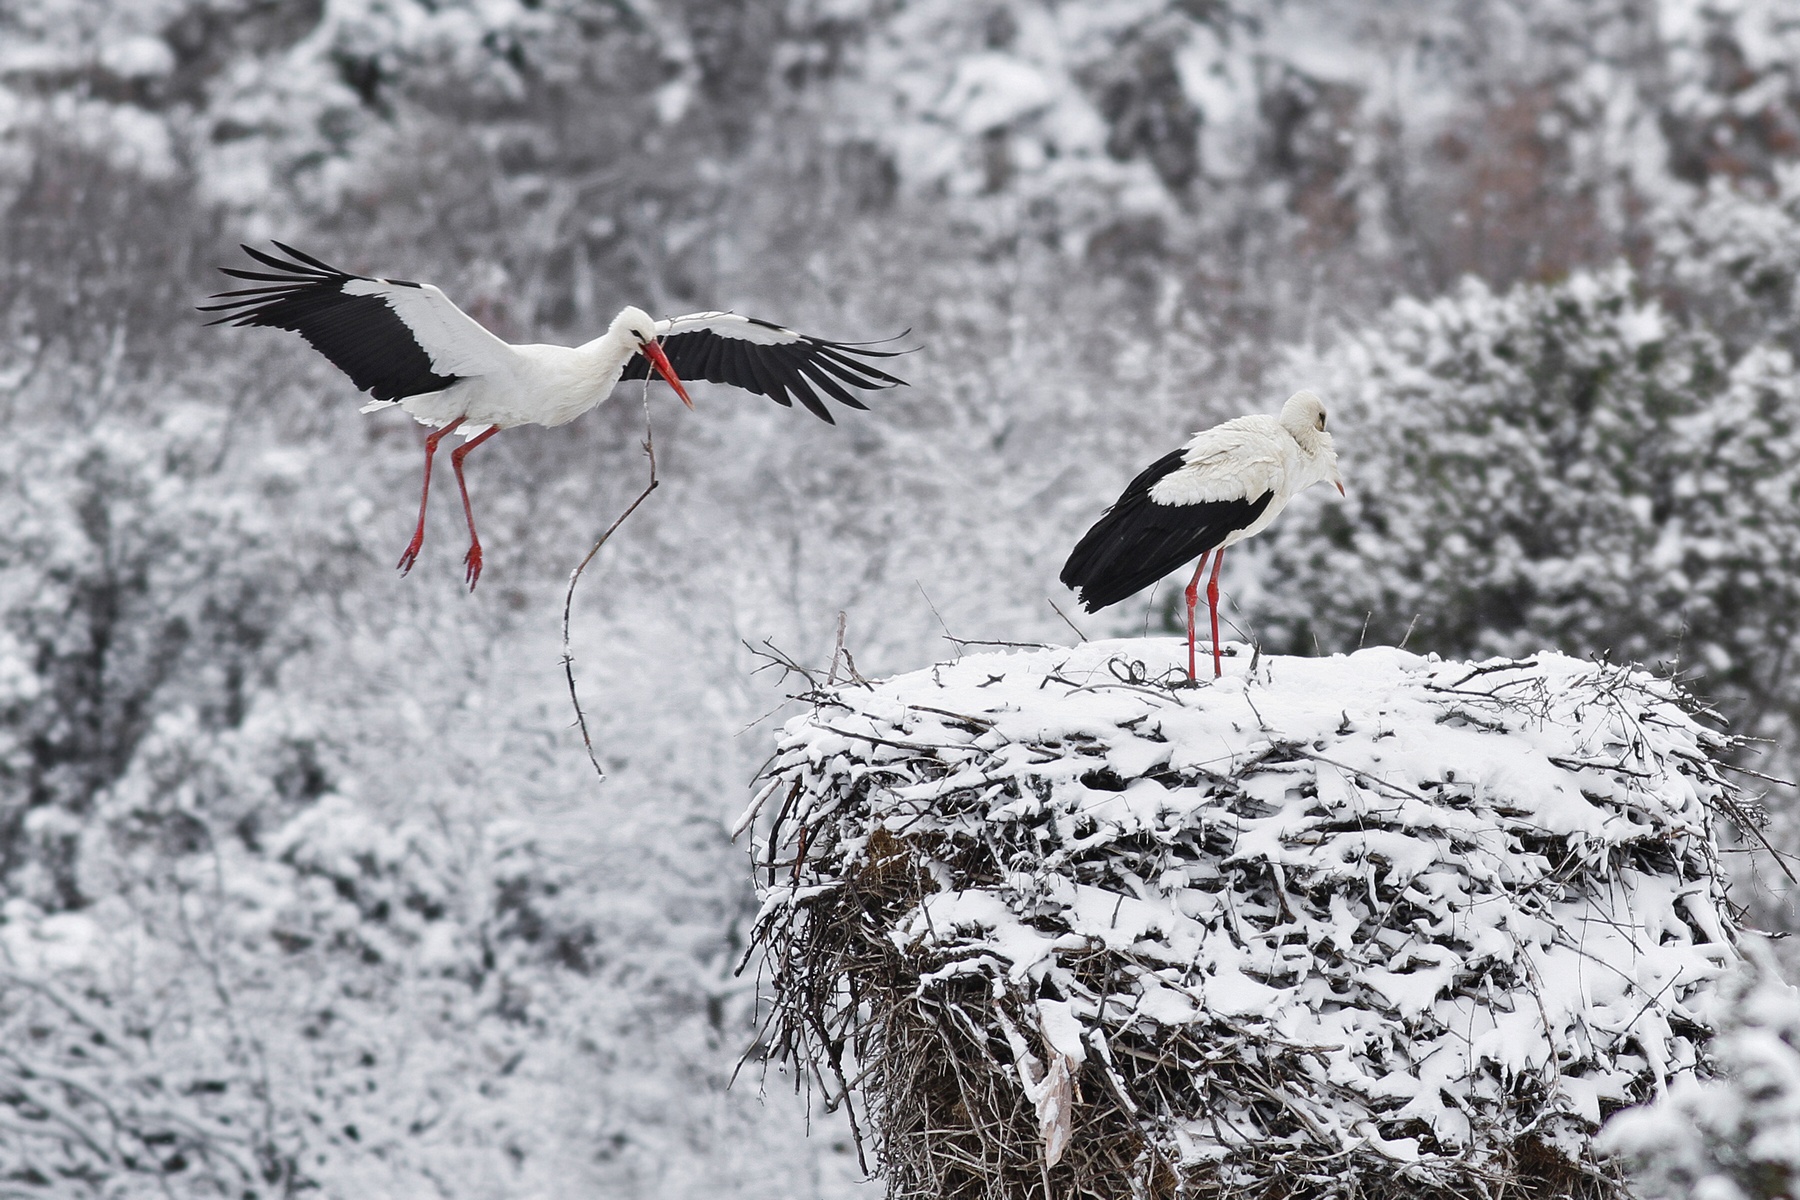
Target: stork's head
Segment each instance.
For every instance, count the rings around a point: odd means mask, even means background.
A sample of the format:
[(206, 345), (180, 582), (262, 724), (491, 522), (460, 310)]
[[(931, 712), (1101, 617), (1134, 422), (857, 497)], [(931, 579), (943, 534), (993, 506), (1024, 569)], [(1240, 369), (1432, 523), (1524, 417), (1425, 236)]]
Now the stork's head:
[(693, 404), (684, 386), (661, 347), (656, 320), (639, 308), (632, 306), (624, 309), (613, 320), (611, 331), (635, 344), (636, 350), (644, 355), (658, 374), (667, 381), (682, 401), (692, 410)]
[(1284, 405), (1279, 418), (1281, 424), (1293, 435), (1310, 467), (1311, 482), (1329, 482), (1343, 495), (1344, 486), (1338, 470), (1336, 453), (1332, 436), (1327, 430), (1327, 414), (1322, 400), (1312, 391), (1299, 391), (1289, 398)]

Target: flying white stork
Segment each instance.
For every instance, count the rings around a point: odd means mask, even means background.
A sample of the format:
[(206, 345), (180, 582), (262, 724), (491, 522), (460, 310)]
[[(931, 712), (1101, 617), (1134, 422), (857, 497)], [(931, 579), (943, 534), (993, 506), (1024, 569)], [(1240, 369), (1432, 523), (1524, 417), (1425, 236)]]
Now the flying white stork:
[(1141, 472), (1077, 544), (1061, 571), (1061, 582), (1077, 591), (1082, 606), (1091, 613), (1123, 600), (1198, 555), (1199, 561), (1186, 592), (1190, 682), (1195, 678), (1195, 612), (1200, 581), (1210, 554), (1213, 564), (1208, 586), (1215, 678), (1221, 675), (1218, 621), (1219, 571), (1226, 548), (1265, 529), (1296, 494), (1315, 483), (1328, 482), (1344, 492), (1323, 404), (1313, 392), (1301, 390), (1286, 401), (1279, 416), (1245, 415), (1198, 433), (1182, 448), (1165, 456)]
[(422, 546), (433, 457), (440, 439), (455, 430), (468, 440), (451, 454), (470, 536), (465, 578), (472, 590), (482, 570), (482, 554), (463, 473), (463, 458), (501, 429), (524, 424), (562, 425), (603, 401), (619, 380), (645, 378), (653, 368), (692, 409), (682, 377), (729, 384), (791, 406), (794, 398), (827, 423), (835, 423), (819, 392), (855, 410), (868, 408), (854, 392), (891, 387), (905, 382), (867, 362), (899, 353), (814, 338), (766, 321), (725, 312), (704, 312), (657, 321), (636, 306), (617, 314), (605, 334), (579, 347), (509, 344), (485, 329), (432, 284), (354, 275), (276, 241), (286, 260), (244, 245), (245, 252), (275, 273), (220, 267), (223, 274), (260, 285), (216, 294), (201, 311), (226, 313), (210, 324), (259, 325), (296, 331), (373, 397), (364, 413), (396, 405), (435, 430), (425, 438), (425, 468), (418, 524), (397, 568), (409, 572)]

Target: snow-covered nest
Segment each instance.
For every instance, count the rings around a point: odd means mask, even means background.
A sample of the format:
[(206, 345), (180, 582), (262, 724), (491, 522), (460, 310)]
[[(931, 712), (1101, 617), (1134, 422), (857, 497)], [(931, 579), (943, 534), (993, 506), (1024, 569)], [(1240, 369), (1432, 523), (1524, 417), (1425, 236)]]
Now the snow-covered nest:
[(1612, 1194), (1617, 1178), (1589, 1149), (1601, 1120), (1695, 1068), (1713, 982), (1735, 954), (1712, 822), (1743, 813), (1714, 756), (1726, 746), (1670, 685), (1641, 672), (1553, 655), (1469, 665), (1378, 648), (1326, 659), (1235, 656), (1223, 681), (1178, 687), (1181, 644), (1159, 639), (974, 655), (885, 681), (814, 687), (811, 713), (791, 721), (744, 826), (765, 819), (754, 853), (764, 900), (755, 932), (773, 994), (767, 1050), (803, 1065), (871, 1132), (892, 1196), (1307, 1196)]

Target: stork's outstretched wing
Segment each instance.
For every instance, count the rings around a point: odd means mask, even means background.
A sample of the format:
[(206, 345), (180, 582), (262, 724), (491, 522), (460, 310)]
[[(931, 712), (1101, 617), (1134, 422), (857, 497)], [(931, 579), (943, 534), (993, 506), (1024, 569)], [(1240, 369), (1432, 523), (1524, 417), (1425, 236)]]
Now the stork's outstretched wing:
[(211, 324), (260, 325), (296, 331), (378, 401), (389, 402), (440, 390), (462, 378), (497, 373), (510, 366), (513, 349), (462, 311), (437, 287), (408, 281), (365, 277), (345, 272), (277, 241), (274, 245), (287, 260), (244, 245), (245, 253), (277, 273), (221, 268), (223, 274), (262, 285), (214, 295), (221, 303), (201, 307), (201, 311), (226, 313)]
[[(796, 399), (825, 422), (835, 423), (819, 392), (857, 410), (868, 408), (853, 391), (880, 390), (906, 382), (878, 368), (867, 360), (895, 357), (903, 351), (869, 349), (870, 343), (840, 343), (814, 338), (760, 319), (723, 312), (701, 312), (658, 322), (662, 348), (680, 377), (726, 384), (768, 396), (785, 407)], [(621, 378), (644, 378), (650, 367), (641, 352), (627, 362)]]

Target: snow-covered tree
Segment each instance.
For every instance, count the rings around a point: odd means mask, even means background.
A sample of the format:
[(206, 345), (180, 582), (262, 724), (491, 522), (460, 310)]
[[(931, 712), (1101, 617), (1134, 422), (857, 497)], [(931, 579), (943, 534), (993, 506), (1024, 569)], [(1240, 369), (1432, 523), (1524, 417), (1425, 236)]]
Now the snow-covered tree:
[(1474, 279), (1437, 301), (1402, 303), (1302, 371), (1332, 398), (1350, 495), (1342, 502), (1299, 508), (1261, 539), (1266, 569), (1252, 606), (1255, 627), (1273, 646), (1307, 652), (1385, 643), (1456, 654), (1527, 653), (1541, 647), (1679, 667), (1751, 729), (1791, 728), (1800, 714), (1800, 690), (1788, 665), (1800, 602), (1800, 425), (1800, 376), (1788, 351), (1765, 345), (1732, 361), (1717, 339), (1675, 320), (1619, 267), (1497, 294)]

